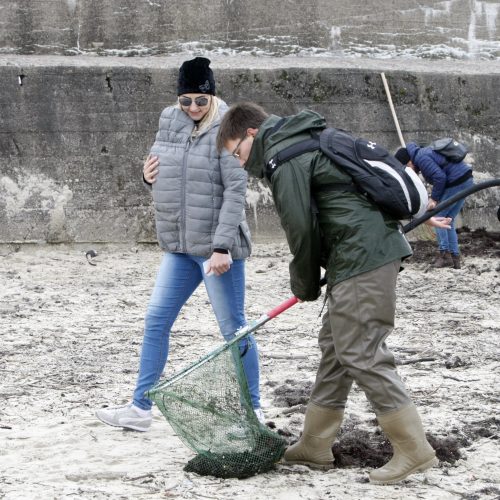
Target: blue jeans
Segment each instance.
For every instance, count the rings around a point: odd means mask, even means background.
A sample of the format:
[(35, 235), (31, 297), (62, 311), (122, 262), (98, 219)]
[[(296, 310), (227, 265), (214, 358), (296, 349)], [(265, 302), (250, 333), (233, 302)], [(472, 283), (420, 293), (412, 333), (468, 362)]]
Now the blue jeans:
[[(435, 216), (451, 217), (451, 229), (445, 229), (435, 228), (435, 231), (440, 251), (447, 251), (454, 255), (459, 255), (458, 237), (455, 227), (455, 219), (464, 205), (465, 199), (462, 199), (441, 211)], [(443, 201), (463, 190), (470, 187), (474, 184), (473, 178), (469, 178), (461, 184), (445, 189), (441, 201)]]
[[(227, 342), (239, 328), (246, 325), (244, 309), (245, 283), (245, 263), (243, 259), (234, 261), (229, 271), (219, 276), (207, 276), (203, 271), (203, 262), (206, 258), (185, 254), (165, 253), (160, 266), (145, 318), (145, 326), (138, 378), (133, 399), (133, 404), (142, 409), (151, 409), (152, 401), (144, 396), (145, 392), (151, 388), (159, 379), (167, 362), (170, 332), (181, 308), (203, 280), (222, 335)], [(246, 351), (242, 358), (244, 368), (254, 409), (260, 407), (258, 354), (257, 347), (254, 337), (250, 335), (241, 340), (239, 346), (242, 353)]]

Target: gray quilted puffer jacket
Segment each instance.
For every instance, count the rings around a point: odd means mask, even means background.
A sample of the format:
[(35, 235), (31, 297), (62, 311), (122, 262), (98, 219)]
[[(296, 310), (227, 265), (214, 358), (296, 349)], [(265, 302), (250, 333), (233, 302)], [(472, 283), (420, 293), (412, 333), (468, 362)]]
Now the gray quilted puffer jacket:
[(233, 259), (240, 259), (248, 257), (251, 251), (250, 232), (246, 222), (244, 209), (247, 180), (247, 173), (231, 155), (226, 152), (218, 154), (216, 147), (216, 138), (222, 114), (229, 108), (221, 100), (219, 108), (219, 118), (193, 138), (194, 121), (178, 107), (167, 107), (161, 114), (158, 133), (150, 152), (159, 158), (159, 171), (156, 181), (151, 185), (155, 209), (157, 236), (161, 248), (172, 253), (185, 253), (209, 258), (215, 247), (230, 250)]

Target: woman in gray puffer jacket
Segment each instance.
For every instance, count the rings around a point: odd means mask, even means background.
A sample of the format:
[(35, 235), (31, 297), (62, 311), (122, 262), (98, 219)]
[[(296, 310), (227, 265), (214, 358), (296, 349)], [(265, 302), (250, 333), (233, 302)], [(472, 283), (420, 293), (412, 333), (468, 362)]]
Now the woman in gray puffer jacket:
[[(107, 424), (143, 431), (148, 430), (151, 423), (151, 401), (143, 395), (158, 381), (167, 361), (170, 330), (182, 307), (203, 280), (222, 334), (229, 341), (238, 329), (246, 324), (244, 309), (245, 275), (245, 259), (251, 252), (250, 236), (244, 210), (247, 175), (236, 159), (226, 152), (219, 154), (216, 147), (216, 138), (221, 118), (228, 106), (215, 95), (215, 81), (207, 59), (198, 57), (183, 63), (179, 72), (178, 91), (179, 101), (162, 112), (156, 139), (143, 169), (144, 180), (152, 189), (155, 210), (157, 234), (160, 247), (165, 251), (145, 318), (145, 329), (138, 378), (132, 403), (123, 407), (108, 408), (97, 411), (97, 416)], [(254, 408), (259, 419), (264, 420), (260, 407), (258, 353), (254, 338), (250, 336), (241, 341), (240, 349), (244, 354), (242, 359)]]

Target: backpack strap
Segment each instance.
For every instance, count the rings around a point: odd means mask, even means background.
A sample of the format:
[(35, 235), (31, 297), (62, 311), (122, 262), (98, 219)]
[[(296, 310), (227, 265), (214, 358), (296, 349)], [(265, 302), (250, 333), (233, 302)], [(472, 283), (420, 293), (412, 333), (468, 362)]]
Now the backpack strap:
[(316, 193), (321, 192), (325, 192), (340, 191), (347, 192), (360, 193), (359, 188), (355, 184), (351, 183), (330, 183), (332, 184), (327, 184), (319, 186), (313, 190)]
[[(311, 138), (306, 140), (297, 142), (282, 150), (268, 161), (265, 166), (265, 174), (269, 181), (270, 180), (276, 169), (283, 163), (292, 158), (308, 152), (314, 151), (319, 149), (319, 136), (311, 130)], [(282, 127), (286, 120), (286, 117), (283, 117), (264, 133), (263, 140), (275, 132)]]
[[(293, 144), (279, 152), (268, 161), (265, 168), (265, 174), (269, 181), (270, 180), (275, 171), (280, 165), (293, 158), (301, 155), (307, 152), (311, 152), (320, 149), (320, 142), (319, 135), (311, 131), (311, 138)], [(352, 183), (331, 183), (316, 187), (315, 192), (330, 192), (334, 191), (353, 192), (359, 193), (358, 187)], [(283, 119), (273, 127), (274, 131), (278, 129)]]
[[(282, 164), (293, 158), (301, 155), (307, 152), (315, 151), (320, 149), (320, 135), (315, 131), (311, 130), (311, 138), (295, 143), (280, 151), (267, 162), (265, 168), (265, 174), (269, 181), (277, 168)], [(319, 186), (313, 191), (318, 192), (327, 192), (338, 191), (359, 193), (359, 189), (354, 183), (332, 183)], [(267, 130), (264, 135), (264, 139), (279, 129), (287, 118), (281, 118), (272, 128)]]
[(280, 151), (267, 162), (265, 168), (265, 174), (269, 181), (277, 168), (283, 163), (293, 158), (308, 152), (319, 150), (319, 139), (316, 135), (309, 139), (303, 140), (289, 146)]

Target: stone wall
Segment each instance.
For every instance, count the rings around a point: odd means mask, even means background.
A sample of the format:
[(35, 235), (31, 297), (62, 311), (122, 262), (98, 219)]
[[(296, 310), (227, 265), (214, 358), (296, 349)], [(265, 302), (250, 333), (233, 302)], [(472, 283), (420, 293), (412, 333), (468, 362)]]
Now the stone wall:
[[(177, 69), (182, 61), (198, 54), (211, 57), (216, 73), (219, 94), (230, 103), (242, 99), (255, 100), (276, 114), (289, 114), (309, 106), (325, 115), (329, 122), (396, 148), (398, 143), (379, 73), (386, 70), (405, 138), (425, 141), (450, 133), (470, 144), (477, 179), (499, 176), (497, 137), (498, 82), (500, 47), (497, 24), (500, 2), (471, 0), (430, 1), (398, 0), (283, 0), (277, 1), (207, 0), (201, 4), (193, 0), (0, 0), (0, 241), (155, 241), (150, 198), (140, 182), (142, 161), (152, 141), (161, 109), (173, 101)], [(269, 190), (252, 180), (248, 194), (248, 216), (256, 237), (276, 236), (277, 226)], [(465, 225), (498, 229), (492, 210), (499, 200), (495, 189), (468, 199), (464, 212)]]
[[(143, 160), (154, 138), (161, 109), (175, 100), (175, 83), (181, 58), (120, 58), (36, 56), (0, 56), (0, 242), (155, 241), (150, 195), (141, 183)], [(230, 103), (244, 99), (255, 100), (275, 114), (287, 115), (307, 107), (324, 114), (330, 123), (378, 141), (394, 151), (398, 146), (398, 140), (379, 72), (385, 70), (405, 139), (428, 141), (438, 136), (452, 135), (471, 145), (470, 159), (478, 180), (500, 176), (498, 137), (499, 67), (486, 62), (442, 62), (438, 65), (415, 61), (410, 67), (404, 61), (347, 60), (282, 58), (220, 57), (213, 60), (219, 94)], [(278, 229), (268, 188), (253, 182), (248, 193), (248, 217), (256, 237), (274, 237)], [(498, 188), (479, 192), (468, 200), (464, 212), (464, 223), (473, 228), (483, 227), (497, 232), (496, 208), (500, 203)]]

